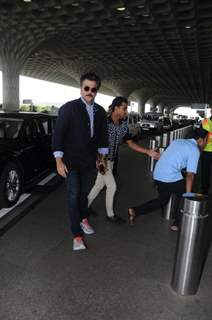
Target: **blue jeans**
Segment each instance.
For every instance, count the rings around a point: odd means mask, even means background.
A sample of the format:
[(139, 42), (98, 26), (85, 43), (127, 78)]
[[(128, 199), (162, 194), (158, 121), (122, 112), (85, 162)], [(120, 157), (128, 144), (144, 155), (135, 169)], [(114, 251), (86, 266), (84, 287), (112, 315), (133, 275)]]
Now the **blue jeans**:
[(66, 179), (67, 195), (68, 201), (68, 205), (70, 224), (70, 229), (74, 237), (83, 235), (83, 232), (81, 228), (80, 223), (83, 219), (88, 217), (88, 202), (87, 198), (89, 191), (89, 186), (92, 170), (79, 170), (71, 169)]

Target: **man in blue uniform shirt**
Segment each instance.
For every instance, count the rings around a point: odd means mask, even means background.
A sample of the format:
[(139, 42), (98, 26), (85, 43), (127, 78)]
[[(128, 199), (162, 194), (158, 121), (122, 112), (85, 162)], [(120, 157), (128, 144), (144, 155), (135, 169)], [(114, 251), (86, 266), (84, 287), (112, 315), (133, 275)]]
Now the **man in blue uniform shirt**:
[[(158, 198), (156, 198), (140, 205), (128, 209), (128, 216), (131, 223), (133, 223), (136, 216), (149, 213), (158, 209), (162, 209), (168, 202), (172, 193), (175, 194), (175, 203), (174, 222), (171, 228), (174, 231), (178, 231), (179, 221), (179, 205), (181, 197), (184, 192), (191, 192), (195, 173), (196, 175), (200, 153), (200, 149), (204, 148), (207, 142), (207, 131), (201, 128), (195, 131), (193, 139), (184, 139), (174, 140), (162, 154), (155, 167), (153, 177), (158, 189)], [(186, 175), (185, 180), (182, 175), (182, 169), (186, 169)]]

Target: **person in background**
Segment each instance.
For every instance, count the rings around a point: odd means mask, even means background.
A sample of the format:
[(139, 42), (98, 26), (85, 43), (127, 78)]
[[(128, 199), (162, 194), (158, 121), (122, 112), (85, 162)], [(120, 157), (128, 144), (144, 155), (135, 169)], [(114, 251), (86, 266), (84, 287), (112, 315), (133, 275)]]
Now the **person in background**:
[(97, 153), (99, 159), (98, 164), (106, 171), (106, 156), (108, 152), (108, 139), (106, 113), (102, 107), (94, 102), (97, 93), (101, 84), (100, 78), (95, 73), (86, 73), (81, 76), (80, 81), (81, 98), (66, 103), (60, 109), (53, 136), (53, 150), (58, 174), (65, 178), (66, 182), (70, 223), (70, 228), (73, 235), (73, 250), (82, 250), (87, 248), (84, 239), (84, 234), (93, 234), (94, 230), (88, 222), (88, 207), (87, 198), (89, 190), (89, 183), (92, 175), (93, 169), (96, 165)]
[[(200, 128), (195, 131), (192, 139), (180, 139), (174, 140), (162, 154), (160, 158), (157, 162), (153, 173), (153, 177), (158, 189), (158, 197), (147, 202), (136, 206), (128, 208), (128, 215), (129, 221), (132, 225), (136, 217), (140, 215), (146, 214), (159, 209), (163, 209), (168, 202), (172, 193), (175, 194), (174, 223), (171, 227), (171, 231), (178, 231), (179, 225), (179, 206), (182, 194), (186, 192), (191, 192), (195, 175), (197, 171), (198, 163), (200, 155), (200, 149), (204, 148), (207, 142), (207, 131), (201, 128)], [(182, 169), (186, 169), (186, 175), (184, 180), (182, 174)]]
[(109, 108), (110, 112), (109, 111), (107, 119), (108, 129), (109, 148), (108, 161), (108, 166), (106, 172), (98, 172), (97, 177), (95, 183), (88, 196), (88, 206), (90, 207), (92, 203), (105, 185), (106, 187), (106, 204), (107, 220), (114, 223), (124, 222), (124, 220), (120, 217), (114, 213), (113, 205), (114, 203), (114, 197), (116, 190), (116, 184), (113, 173), (114, 160), (116, 160), (118, 155), (119, 145), (125, 141), (130, 148), (138, 152), (143, 153), (158, 160), (160, 154), (154, 150), (144, 148), (137, 144), (133, 142), (132, 138), (129, 133), (129, 129), (125, 120), (128, 114), (127, 110), (128, 106), (128, 100), (124, 97), (119, 96), (115, 98), (112, 102), (112, 104)]
[(208, 133), (207, 137), (208, 135), (207, 143), (202, 153), (201, 160), (201, 179), (202, 193), (207, 195), (209, 191), (210, 185), (211, 176), (212, 164), (212, 108), (210, 109), (211, 113), (211, 116), (202, 120), (202, 126)]

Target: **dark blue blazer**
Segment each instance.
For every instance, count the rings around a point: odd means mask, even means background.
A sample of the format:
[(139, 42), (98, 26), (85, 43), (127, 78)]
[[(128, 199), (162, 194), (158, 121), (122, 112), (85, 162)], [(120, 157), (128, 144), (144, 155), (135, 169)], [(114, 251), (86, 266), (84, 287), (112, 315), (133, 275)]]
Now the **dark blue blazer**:
[(60, 108), (53, 136), (53, 140), (52, 144), (53, 148), (53, 152), (58, 151), (63, 151), (64, 153), (63, 159), (67, 166), (75, 169), (95, 167), (96, 157), (98, 148), (108, 148), (108, 138), (106, 114), (105, 110), (99, 105), (95, 103), (94, 106), (94, 135), (91, 139), (90, 128), (90, 120), (85, 105), (81, 99), (77, 99), (66, 103)]

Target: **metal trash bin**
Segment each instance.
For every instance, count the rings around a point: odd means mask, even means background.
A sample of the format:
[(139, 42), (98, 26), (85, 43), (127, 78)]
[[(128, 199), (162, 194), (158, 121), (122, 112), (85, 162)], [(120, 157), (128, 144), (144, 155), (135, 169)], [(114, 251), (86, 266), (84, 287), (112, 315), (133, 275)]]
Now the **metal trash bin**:
[(209, 248), (207, 245), (208, 239), (208, 235), (207, 224), (209, 215), (206, 209), (208, 197), (201, 194), (192, 194), (188, 196), (185, 194), (183, 210), (182, 209), (183, 214), (182, 218), (180, 231), (178, 237), (174, 267), (172, 277), (171, 285), (174, 291), (181, 295), (193, 295), (197, 292), (204, 264)]
[(174, 214), (173, 210), (174, 204), (175, 195), (173, 194), (171, 194), (169, 201), (165, 207), (163, 208), (162, 213), (162, 217), (167, 220), (169, 220), (173, 218), (173, 214)]

